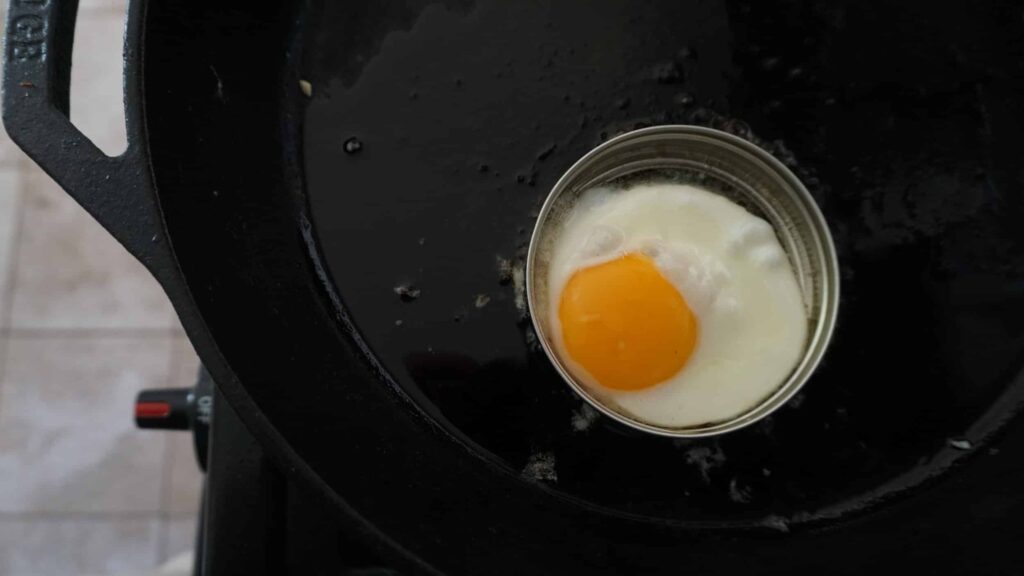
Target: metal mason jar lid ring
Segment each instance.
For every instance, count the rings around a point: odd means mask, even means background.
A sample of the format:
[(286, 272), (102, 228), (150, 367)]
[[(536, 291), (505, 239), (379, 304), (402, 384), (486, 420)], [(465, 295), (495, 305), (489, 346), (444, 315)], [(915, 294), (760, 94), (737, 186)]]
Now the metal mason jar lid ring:
[[(633, 131), (607, 141), (576, 162), (556, 183), (539, 213), (528, 252), (526, 278), (528, 302), (534, 327), (546, 354), (568, 385), (594, 408), (626, 426), (657, 435), (686, 438), (709, 436), (736, 430), (760, 420), (785, 403), (807, 382), (828, 346), (836, 320), (839, 291), (838, 264), (835, 249), (825, 219), (807, 190), (793, 173), (768, 152), (741, 138), (714, 129), (685, 125), (664, 125)], [(556, 237), (557, 222), (583, 192), (602, 184), (624, 187), (632, 183), (652, 180), (687, 182), (728, 198), (771, 224), (797, 278), (807, 316), (808, 335), (803, 354), (793, 371), (772, 393), (745, 412), (725, 420), (678, 428), (650, 424), (610, 406), (578, 381), (559, 358), (552, 341), (552, 330), (548, 323), (551, 304), (544, 288), (549, 265), (550, 247)]]

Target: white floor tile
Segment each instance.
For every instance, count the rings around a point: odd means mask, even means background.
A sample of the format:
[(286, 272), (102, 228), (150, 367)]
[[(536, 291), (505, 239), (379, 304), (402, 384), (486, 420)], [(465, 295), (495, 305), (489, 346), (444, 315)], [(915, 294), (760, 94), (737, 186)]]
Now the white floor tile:
[(15, 275), (13, 306), (10, 320), (12, 327), (33, 329), (48, 328), (172, 328), (177, 325), (172, 309), (162, 289), (144, 268), (69, 196), (41, 171), (29, 170), (21, 178), (22, 223)]
[(21, 163), (29, 162), (24, 153), (10, 138), (7, 134), (6, 130), (0, 127), (0, 167), (11, 168), (15, 167)]
[(192, 386), (195, 382), (198, 371), (200, 365), (200, 361), (196, 353), (194, 348), (188, 338), (183, 335), (176, 338), (174, 343), (175, 365), (176, 374), (172, 377), (176, 378), (173, 386)]
[(167, 438), (161, 432), (135, 430), (133, 420), (133, 399), (139, 389), (167, 386), (172, 342), (170, 338), (10, 338), (5, 369), (0, 385), (0, 512), (158, 512), (161, 499), (162, 466)]
[[(12, 309), (0, 305), (0, 333), (12, 326), (15, 336), (0, 338), (7, 360), (0, 368), (0, 576), (103, 575), (135, 573), (155, 567), (161, 549), (171, 553), (186, 548), (194, 524), (183, 512), (169, 520), (158, 513), (166, 491), (183, 511), (192, 479), (181, 465), (173, 489), (165, 487), (165, 459), (171, 457), (167, 434), (134, 430), (131, 408), (135, 393), (141, 388), (191, 384), (171, 382), (191, 359), (182, 350), (180, 336), (129, 338), (123, 335), (132, 329), (173, 329), (178, 323), (161, 289), (145, 270), (70, 198), (44, 175), (0, 129), (0, 303), (13, 302)], [(117, 152), (124, 140), (121, 70), (125, 0), (80, 0), (73, 62), (72, 115), (77, 125), (104, 150)], [(24, 241), (15, 247), (12, 238), (19, 227)], [(107, 329), (116, 329), (121, 336), (99, 337)], [(8, 269), (15, 269), (14, 284), (7, 286)], [(88, 336), (67, 337), (80, 329), (88, 330)]]
[(155, 567), (157, 560), (157, 547), (158, 521), (154, 519), (79, 519), (0, 519), (0, 576), (52, 576), (117, 575)]
[(127, 7), (127, 0), (79, 0), (79, 14), (84, 15), (93, 12), (112, 12), (116, 14), (123, 13)]
[[(167, 454), (164, 464), (164, 477), (162, 501), (162, 511), (171, 515), (193, 514), (197, 512), (202, 491), (203, 476), (195, 458), (194, 441), (191, 433), (172, 433), (167, 435)], [(199, 361), (190, 342), (183, 336), (179, 336), (174, 339), (174, 366), (172, 367), (170, 387), (190, 387), (195, 384)]]
[(125, 17), (122, 12), (113, 10), (82, 10), (77, 19), (72, 58), (70, 101), (71, 121), (107, 155), (116, 156), (126, 149), (126, 134), (123, 101), (123, 52)]
[(168, 457), (164, 463), (167, 468), (165, 475), (163, 501), (163, 511), (172, 514), (194, 514), (198, 512), (202, 490), (203, 477), (195, 458), (192, 435), (188, 433), (168, 434)]
[(0, 327), (6, 327), (8, 318), (8, 281), (17, 224), (20, 212), (19, 193), (19, 175), (17, 169), (0, 167)]
[(169, 559), (177, 556), (183, 552), (195, 550), (196, 518), (192, 517), (185, 518), (174, 518), (163, 521), (162, 534), (161, 556), (160, 561), (165, 562)]

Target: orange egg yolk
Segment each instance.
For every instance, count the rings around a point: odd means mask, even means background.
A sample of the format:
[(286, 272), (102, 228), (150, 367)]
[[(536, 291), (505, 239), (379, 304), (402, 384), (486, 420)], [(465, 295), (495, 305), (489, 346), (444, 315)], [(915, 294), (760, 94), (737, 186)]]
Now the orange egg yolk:
[(693, 352), (698, 335), (698, 322), (680, 292), (664, 277), (650, 258), (639, 253), (631, 253), (619, 258), (579, 270), (572, 275), (562, 292), (558, 309), (564, 347), (568, 355), (604, 387), (622, 391), (640, 390), (660, 383), (681, 370)]

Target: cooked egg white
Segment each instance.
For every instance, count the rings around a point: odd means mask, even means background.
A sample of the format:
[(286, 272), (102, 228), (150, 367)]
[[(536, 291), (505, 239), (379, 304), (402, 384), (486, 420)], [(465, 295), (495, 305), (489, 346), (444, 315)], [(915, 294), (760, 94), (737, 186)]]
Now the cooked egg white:
[(796, 275), (770, 224), (722, 196), (692, 186), (668, 183), (639, 185), (625, 190), (595, 189), (585, 192), (558, 224), (551, 250), (547, 282), (551, 344), (565, 367), (605, 405), (649, 424), (668, 427), (686, 427), (730, 419), (756, 406), (780, 386), (798, 364), (807, 342), (808, 320)]

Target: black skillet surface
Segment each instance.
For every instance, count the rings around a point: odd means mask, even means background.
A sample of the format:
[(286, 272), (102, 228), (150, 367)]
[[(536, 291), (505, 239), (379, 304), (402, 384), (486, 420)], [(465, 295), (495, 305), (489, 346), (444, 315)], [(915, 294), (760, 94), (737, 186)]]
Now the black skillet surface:
[[(320, 3), (277, 5), (152, 1), (145, 19), (145, 129), (156, 192), (189, 296), (168, 288), (221, 389), (288, 471), (319, 489), (362, 535), (407, 569), (458, 574), (646, 574), (775, 572), (859, 574), (882, 563), (925, 572), (1007, 573), (1023, 567), (1014, 547), (1023, 535), (1024, 428), (1012, 418), (1023, 394), (1018, 376), (1024, 343), (1023, 174), (1018, 161), (1024, 122), (1024, 13), (1011, 3), (743, 2), (479, 2)], [(607, 136), (637, 126), (677, 122), (715, 125), (756, 139), (798, 170), (832, 225), (843, 270), (841, 316), (832, 350), (800, 399), (761, 425), (714, 440), (681, 443), (629, 433), (599, 419), (583, 431), (573, 425), (580, 407), (535, 346), (498, 261), (520, 262), (534, 212), (561, 171)], [(393, 292), (396, 285), (421, 290), (412, 303)], [(301, 94), (299, 79), (311, 81), (313, 97)], [(952, 447), (949, 440), (969, 440), (970, 450)]]
[[(1021, 505), (1003, 459), (983, 442), (1017, 404), (1016, 376), (1024, 356), (1020, 178), (1015, 156), (1021, 130), (1021, 11), (1007, 7), (921, 3), (903, 6), (674, 2), (453, 3), (311, 5), (274, 33), (300, 30), (284, 63), (270, 49), (209, 38), (193, 50), (211, 60), (176, 78), (149, 56), (150, 90), (173, 92), (218, 126), (187, 146), (175, 137), (190, 117), (187, 105), (158, 98), (149, 113), (158, 181), (177, 177), (159, 161), (194, 150), (199, 170), (182, 179), (190, 199), (167, 209), (169, 227), (207, 225), (225, 229), (247, 253), (218, 241), (176, 242), (186, 276), (212, 279), (204, 311), (213, 333), (246, 331), (263, 338), (217, 340), (267, 418), (336, 495), (401, 546), (438, 569), (458, 573), (677, 573), (681, 570), (808, 568), (842, 556), (844, 573), (896, 554), (925, 566), (1019, 565), (997, 544), (1021, 531), (1010, 519)], [(705, 123), (754, 134), (801, 172), (833, 227), (843, 267), (842, 313), (832, 351), (801, 399), (763, 425), (715, 440), (681, 443), (626, 432), (600, 420), (581, 432), (572, 423), (581, 407), (535, 347), (499, 260), (520, 263), (536, 209), (560, 172), (606, 136), (635, 126), (675, 122)], [(248, 303), (222, 273), (227, 261), (258, 296)], [(284, 65), (274, 101), (257, 98), (271, 69)], [(280, 220), (286, 204), (313, 223), (301, 231)], [(974, 461), (943, 482), (921, 486), (961, 460)], [(249, 13), (232, 24), (267, 26), (268, 17)], [(326, 283), (310, 286), (310, 272), (323, 262)], [(299, 77), (312, 82), (313, 98), (306, 100), (296, 88)], [(394, 293), (400, 285), (421, 291), (413, 302)], [(312, 246), (302, 262), (294, 256), (300, 240)], [(948, 444), (961, 437), (974, 446), (966, 453)], [(299, 309), (296, 289), (304, 294), (315, 310)], [(175, 22), (155, 8), (151, 23)], [(270, 182), (289, 187), (291, 205)], [(875, 507), (902, 490), (907, 499)], [(217, 31), (192, 14), (189, 24)], [(264, 231), (271, 218), (282, 237)]]
[[(1016, 47), (998, 34), (999, 11), (906, 6), (875, 11), (870, 6), (824, 7), (707, 2), (518, 4), (480, 3), (408, 7), (405, 11), (355, 14), (349, 7), (324, 5), (301, 68), (319, 90), (306, 108), (304, 131), (306, 189), (321, 249), (340, 297), (369, 347), (402, 388), (439, 422), (514, 473), (543, 460), (554, 465), (545, 475), (549, 488), (616, 512), (682, 522), (750, 522), (835, 516), (917, 482), (948, 465), (959, 455), (948, 441), (965, 437), (976, 443), (990, 428), (970, 429), (1014, 380), (1024, 353), (1024, 240), (1015, 229), (1024, 211), (998, 155), (1019, 145), (996, 140), (1003, 125), (1019, 130), (1018, 118), (999, 117), (1010, 93), (1020, 88), (1021, 11), (1013, 12)], [(836, 234), (843, 271), (843, 303), (835, 347), (801, 399), (763, 425), (713, 441), (675, 442), (626, 433), (603, 421), (582, 432), (572, 424), (582, 408), (536, 346), (496, 261), (520, 264), (537, 208), (562, 171), (609, 134), (647, 124), (705, 123), (771, 141), (766, 146), (802, 172)], [(412, 286), (421, 293), (412, 303), (395, 296), (395, 286)]]

